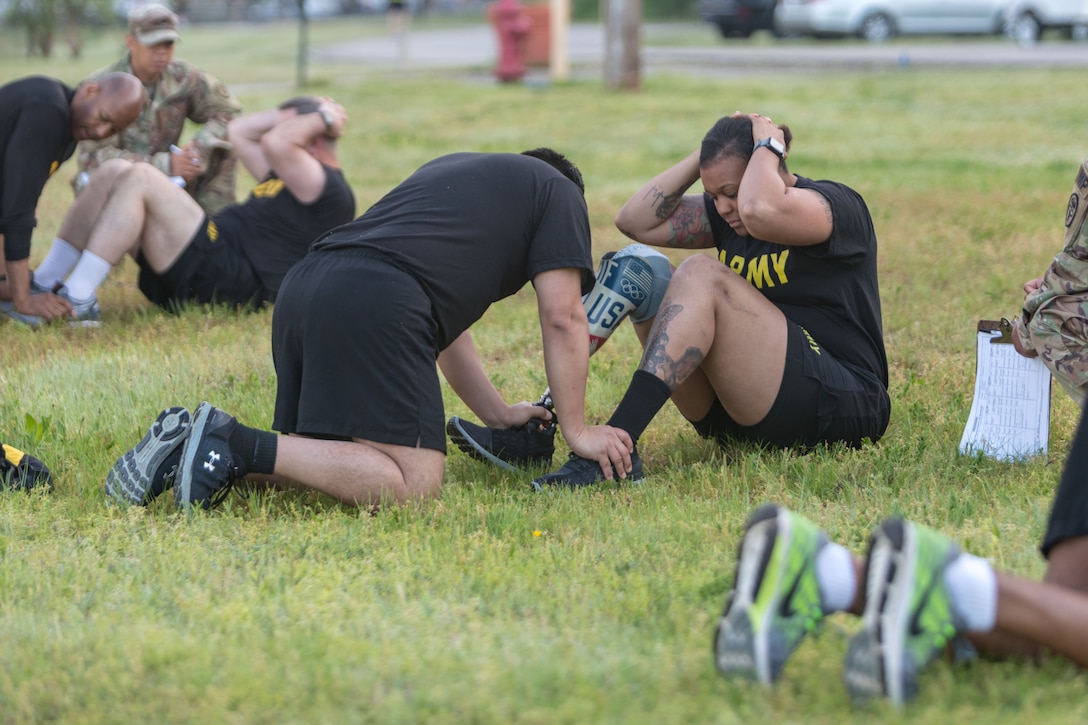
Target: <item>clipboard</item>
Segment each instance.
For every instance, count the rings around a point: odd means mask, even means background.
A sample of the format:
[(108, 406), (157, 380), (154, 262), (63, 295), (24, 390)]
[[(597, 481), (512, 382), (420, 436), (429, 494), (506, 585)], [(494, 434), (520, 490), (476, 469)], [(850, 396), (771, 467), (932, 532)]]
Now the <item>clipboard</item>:
[(1003, 461), (1013, 461), (1047, 453), (1049, 440), (1051, 374), (1039, 358), (1026, 358), (1017, 353), (1012, 343), (1010, 320), (979, 320), (977, 327), (976, 350), (976, 374), (973, 400), (967, 423), (959, 445), (960, 452), (966, 455), (981, 454)]

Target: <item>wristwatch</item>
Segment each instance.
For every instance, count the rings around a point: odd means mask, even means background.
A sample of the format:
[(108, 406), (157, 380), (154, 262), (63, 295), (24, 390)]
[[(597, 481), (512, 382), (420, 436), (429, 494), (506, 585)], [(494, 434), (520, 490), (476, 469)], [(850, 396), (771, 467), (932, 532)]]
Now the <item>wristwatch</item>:
[(766, 147), (781, 159), (785, 158), (786, 150), (784, 144), (771, 136), (760, 140), (754, 144), (753, 152), (762, 147)]
[(326, 126), (326, 130), (330, 131), (333, 127), (335, 123), (335, 119), (331, 111), (326, 108), (320, 108), (318, 111)]

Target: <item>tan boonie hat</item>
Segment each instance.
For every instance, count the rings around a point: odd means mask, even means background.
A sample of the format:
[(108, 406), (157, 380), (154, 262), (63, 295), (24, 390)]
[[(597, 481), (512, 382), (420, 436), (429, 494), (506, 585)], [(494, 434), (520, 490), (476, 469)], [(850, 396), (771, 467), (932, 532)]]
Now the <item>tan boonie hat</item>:
[(148, 3), (135, 8), (128, 14), (128, 22), (129, 32), (137, 41), (146, 46), (151, 46), (166, 42), (174, 42), (179, 39), (177, 28), (179, 20), (177, 15), (166, 6), (155, 3)]

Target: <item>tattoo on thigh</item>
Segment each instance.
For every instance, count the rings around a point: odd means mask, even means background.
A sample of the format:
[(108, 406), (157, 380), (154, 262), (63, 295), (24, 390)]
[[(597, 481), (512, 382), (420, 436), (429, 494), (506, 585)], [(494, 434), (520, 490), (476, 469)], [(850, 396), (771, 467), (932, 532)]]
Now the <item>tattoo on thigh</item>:
[(697, 370), (706, 356), (706, 352), (694, 346), (686, 349), (677, 360), (670, 358), (666, 350), (669, 341), (668, 328), (670, 322), (676, 318), (683, 309), (683, 305), (671, 304), (659, 311), (658, 315), (649, 337), (640, 368), (654, 375), (665, 382), (671, 391), (675, 391), (691, 373)]

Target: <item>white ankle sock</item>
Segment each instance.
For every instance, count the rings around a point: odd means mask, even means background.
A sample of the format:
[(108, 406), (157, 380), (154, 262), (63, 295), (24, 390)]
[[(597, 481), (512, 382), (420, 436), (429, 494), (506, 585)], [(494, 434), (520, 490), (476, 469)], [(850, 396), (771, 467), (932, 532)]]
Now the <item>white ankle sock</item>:
[(85, 250), (82, 254), (73, 271), (65, 281), (65, 285), (71, 298), (78, 301), (86, 300), (94, 294), (97, 288), (106, 278), (112, 267), (110, 263), (90, 251)]
[(832, 542), (821, 548), (817, 555), (815, 563), (816, 577), (821, 596), (821, 603), (826, 613), (848, 609), (855, 597), (857, 585), (857, 579), (852, 555), (845, 547)]
[(34, 271), (35, 279), (38, 285), (49, 289), (58, 281), (62, 281), (79, 261), (81, 252), (66, 241), (58, 237), (54, 239), (46, 256), (39, 266)]
[(944, 580), (953, 610), (964, 621), (964, 628), (968, 631), (983, 632), (993, 630), (996, 620), (997, 598), (997, 588), (996, 575), (991, 564), (986, 560), (976, 556), (964, 553), (958, 557), (945, 569)]

